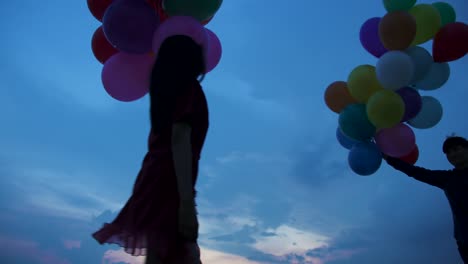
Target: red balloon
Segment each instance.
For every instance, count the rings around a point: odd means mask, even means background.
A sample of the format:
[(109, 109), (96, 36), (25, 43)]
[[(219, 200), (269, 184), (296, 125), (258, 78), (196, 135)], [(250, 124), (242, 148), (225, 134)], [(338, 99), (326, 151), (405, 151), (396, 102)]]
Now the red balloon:
[(464, 23), (460, 22), (453, 22), (455, 23), (450, 23), (441, 28), (434, 38), (433, 43), (432, 51), (435, 62), (440, 63), (452, 61), (459, 59), (466, 55), (468, 51), (468, 25)]
[(106, 10), (110, 5), (113, 1), (114, 0), (87, 0), (88, 7), (93, 16), (97, 19), (97, 20), (102, 22), (103, 17)]
[(405, 156), (398, 158), (401, 159), (401, 160), (413, 165), (416, 163), (419, 157), (419, 150), (417, 144), (416, 146), (410, 153)]
[(107, 61), (110, 57), (118, 52), (118, 50), (111, 45), (106, 38), (104, 34), (104, 32), (102, 26), (101, 26), (96, 29), (96, 30), (93, 35), (92, 40), (92, 50), (94, 55), (97, 60), (103, 64)]

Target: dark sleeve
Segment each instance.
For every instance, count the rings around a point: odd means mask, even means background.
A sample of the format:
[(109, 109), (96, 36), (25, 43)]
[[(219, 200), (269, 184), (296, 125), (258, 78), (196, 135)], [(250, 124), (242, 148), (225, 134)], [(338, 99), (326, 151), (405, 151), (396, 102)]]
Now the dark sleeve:
[(150, 115), (152, 131), (157, 134), (161, 133), (165, 129), (169, 127), (176, 122), (185, 122), (191, 124), (191, 118), (193, 106), (193, 89), (190, 88), (186, 89), (177, 89), (178, 91), (168, 89), (154, 90), (150, 90)]
[(451, 172), (446, 170), (431, 170), (409, 164), (397, 158), (388, 157), (386, 160), (389, 165), (396, 169), (417, 180), (431, 185), (439, 188), (444, 189), (445, 186), (450, 176)]

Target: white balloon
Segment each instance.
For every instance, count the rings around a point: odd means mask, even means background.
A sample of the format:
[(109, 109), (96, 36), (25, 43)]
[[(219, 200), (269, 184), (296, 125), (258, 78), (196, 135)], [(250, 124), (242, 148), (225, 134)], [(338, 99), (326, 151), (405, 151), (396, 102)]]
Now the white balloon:
[(409, 55), (402, 51), (389, 51), (382, 56), (377, 63), (376, 67), (376, 71), (377, 77), (382, 86), (387, 89), (394, 90), (394, 91), (399, 89), (410, 84), (414, 74), (414, 65), (412, 60)]

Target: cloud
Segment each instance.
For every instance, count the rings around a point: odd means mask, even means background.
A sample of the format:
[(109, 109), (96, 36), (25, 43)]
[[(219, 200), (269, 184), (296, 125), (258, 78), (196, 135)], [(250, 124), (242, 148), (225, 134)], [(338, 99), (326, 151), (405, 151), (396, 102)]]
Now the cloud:
[(305, 255), (307, 251), (322, 247), (327, 245), (327, 237), (291, 227), (286, 225), (282, 225), (274, 229), (267, 229), (266, 232), (271, 234), (267, 236), (255, 236), (256, 241), (252, 246), (262, 252), (276, 256), (283, 256), (291, 254), (301, 255)]
[[(446, 199), (441, 191), (421, 184), (404, 175), (397, 175), (383, 164), (378, 174), (368, 177), (361, 177), (353, 174), (348, 167), (346, 160), (346, 151), (337, 144), (333, 134), (301, 138), (292, 150), (286, 155), (291, 161), (283, 179), (288, 179), (282, 182), (283, 190), (289, 190), (288, 195), (293, 202), (288, 206), (287, 219), (283, 224), (301, 230), (307, 230), (313, 234), (319, 234), (328, 238), (324, 244), (308, 248), (307, 246), (287, 254), (293, 247), (290, 240), (285, 240), (284, 244), (276, 241), (280, 239), (274, 235), (260, 240), (272, 255), (287, 263), (326, 263), (330, 264), (383, 263), (458, 263), (459, 259), (452, 235), (451, 215)], [(222, 161), (226, 163), (240, 161), (239, 155), (232, 155)], [(270, 227), (269, 232), (274, 234)]]
[(8, 259), (14, 260), (14, 263), (21, 263), (56, 264), (72, 264), (67, 260), (58, 256), (54, 251), (50, 250), (41, 249), (37, 243), (33, 241), (9, 237), (7, 237), (0, 235), (0, 257), (4, 262)]
[[(10, 108), (18, 108), (10, 103), (24, 98), (18, 91), (24, 91), (24, 87), (28, 87), (28, 95), (32, 94), (37, 94), (40, 98), (45, 99), (53, 100), (55, 106), (59, 106), (65, 108), (70, 108), (70, 102), (74, 105), (75, 111), (77, 105), (82, 110), (86, 110), (94, 112), (108, 112), (113, 109), (118, 104), (106, 94), (100, 80), (100, 69), (95, 67), (90, 68), (88, 63), (81, 59), (75, 60), (75, 63), (70, 63), (61, 56), (54, 55), (53, 52), (46, 52), (39, 50), (35, 51), (33, 50), (42, 48), (34, 44), (33, 46), (27, 46), (31, 53), (37, 54), (33, 58), (27, 54), (19, 54), (10, 60), (6, 60), (7, 65), (0, 63), (0, 69), (6, 73), (3, 79), (3, 83), (7, 89), (11, 91), (9, 96), (12, 100), (8, 103)], [(37, 71), (38, 64), (42, 64), (44, 61), (48, 61), (47, 66), (49, 72), (54, 72), (54, 74), (44, 74), (40, 71)], [(15, 53), (7, 53), (7, 57)], [(87, 74), (87, 78), (82, 77)]]
[[(210, 178), (212, 188), (200, 191), (200, 196), (215, 201), (216, 207), (224, 207), (229, 204), (235, 194), (240, 193), (255, 193), (256, 204), (252, 204), (254, 216), (269, 227), (276, 227), (285, 224), (297, 226), (301, 229), (312, 230), (332, 236), (347, 226), (353, 226), (366, 219), (368, 213), (354, 214), (356, 209), (366, 212), (369, 201), (369, 195), (380, 190), (370, 181), (359, 181), (362, 179), (351, 174), (341, 154), (329, 144), (311, 145), (294, 148), (287, 152), (252, 152), (232, 151), (223, 156), (217, 157), (214, 162), (210, 163), (212, 173), (218, 176)], [(373, 187), (372, 192), (366, 191), (368, 187)]]
[(263, 98), (259, 97), (254, 94), (254, 89), (251, 84), (229, 73), (223, 72), (206, 80), (207, 85), (205, 85), (207, 93), (223, 99), (233, 105), (240, 111), (246, 111), (246, 113), (252, 113), (264, 119), (271, 121), (276, 121), (280, 120), (285, 121), (295, 121), (295, 114), (289, 106), (283, 104), (276, 100), (268, 98)]
[[(48, 9), (56, 15), (42, 20), (44, 14), (38, 4), (33, 1), (29, 1), (27, 14), (19, 13), (15, 16), (10, 16), (11, 25), (15, 25), (16, 30), (5, 30), (6, 37), (12, 41), (2, 45), (5, 65), (0, 64), (0, 68), (15, 71), (15, 75), (5, 75), (8, 85), (24, 92), (26, 86), (28, 93), (33, 89), (38, 89), (42, 95), (57, 99), (57, 103), (70, 104), (92, 111), (106, 111), (111, 109), (116, 103), (107, 95), (102, 86), (100, 78), (102, 66), (93, 56), (89, 42), (95, 29), (99, 25), (83, 28), (83, 24), (90, 25), (90, 21), (77, 15), (87, 11), (86, 5), (58, 3)], [(33, 45), (27, 42), (21, 41), (23, 35), (22, 32), (28, 32), (28, 37), (35, 40)], [(60, 11), (64, 8), (72, 8), (78, 12), (72, 15)], [(15, 10), (22, 7), (16, 3), (12, 2), (7, 6)], [(67, 24), (67, 29), (63, 27), (61, 22), (68, 19), (73, 22)], [(35, 21), (34, 25), (23, 22), (31, 19)], [(75, 32), (74, 36), (64, 38), (70, 32)], [(53, 43), (62, 43), (58, 46)], [(25, 50), (29, 52), (21, 52)]]
[(337, 251), (332, 254), (320, 256), (310, 256), (309, 253), (316, 249), (328, 246), (332, 238), (309, 229), (296, 227), (294, 221), (290, 220), (289, 223), (284, 223), (277, 226), (272, 226), (263, 215), (257, 213), (258, 207), (261, 203), (257, 199), (246, 196), (240, 196), (236, 199), (233, 199), (231, 204), (227, 206), (219, 206), (205, 200), (201, 201), (199, 206), (200, 210), (201, 244), (206, 247), (224, 251), (233, 252), (247, 256), (252, 260), (268, 263), (322, 263), (317, 261), (335, 258), (339, 258), (340, 254), (343, 255), (346, 250)]
[(5, 183), (16, 190), (16, 195), (22, 203), (21, 210), (32, 211), (36, 211), (45, 214), (79, 220), (90, 220), (94, 216), (109, 208), (112, 210), (119, 210), (122, 204), (105, 197), (103, 195), (91, 190), (89, 186), (77, 180), (67, 173), (50, 169), (34, 168), (17, 168), (15, 172), (10, 172), (16, 176), (11, 178)]
[(140, 256), (136, 257), (131, 255), (127, 253), (122, 249), (118, 250), (110, 250), (106, 251), (103, 257), (103, 263), (108, 264), (112, 264), (116, 263), (116, 264), (120, 263), (131, 264), (143, 264), (145, 260), (145, 257)]
[(281, 164), (288, 165), (292, 162), (287, 156), (280, 154), (269, 153), (269, 154), (258, 152), (250, 152), (232, 151), (226, 155), (221, 157), (216, 158), (216, 161), (222, 165), (225, 165), (234, 163), (247, 162), (252, 162), (263, 165), (267, 165), (272, 163), (277, 165)]
[(77, 240), (65, 240), (63, 241), (64, 245), (65, 248), (70, 250), (73, 249), (77, 249), (81, 248), (81, 241)]
[(208, 264), (215, 264), (219, 263), (226, 264), (262, 264), (262, 262), (255, 261), (249, 260), (247, 258), (237, 255), (227, 253), (210, 249), (206, 248), (201, 248), (201, 254), (202, 262)]
[[(225, 264), (262, 264), (261, 262), (253, 261), (247, 259), (247, 258), (237, 255), (211, 249), (201, 247), (201, 259), (204, 264), (216, 264), (220, 263)], [(145, 257), (134, 257), (127, 253), (123, 250), (108, 250), (103, 257), (103, 263), (108, 264), (122, 263), (129, 264), (143, 264), (145, 260)]]
[(393, 171), (384, 163), (377, 174), (367, 177), (361, 177), (351, 173), (346, 161), (346, 150), (340, 148), (331, 134), (318, 139), (307, 139), (308, 145), (296, 148), (300, 151), (290, 154), (293, 161), (290, 177), (293, 203), (289, 214), (290, 218), (294, 218), (296, 226), (308, 230), (318, 230), (330, 238), (327, 246), (310, 251), (307, 255), (320, 259), (324, 263), (334, 264), (375, 263), (459, 263), (459, 259), (453, 236), (451, 213), (446, 199), (442, 191), (414, 180), (401, 173)]
[(199, 199), (200, 235), (206, 238), (231, 234), (239, 231), (246, 227), (253, 227), (259, 225), (259, 219), (256, 218), (253, 211), (255, 206), (258, 202), (254, 197), (246, 195), (238, 195), (237, 197), (233, 198), (229, 204), (225, 206), (219, 207), (206, 199)]
[[(406, 209), (396, 215), (393, 213), (405, 207), (406, 202), (395, 197), (406, 197), (415, 192), (410, 187), (404, 188), (407, 178), (388, 176), (388, 168), (383, 167), (378, 175), (371, 177), (361, 177), (353, 174), (348, 167), (346, 161), (346, 151), (337, 144), (331, 145), (334, 135), (324, 134), (288, 152), (275, 154), (259, 152), (232, 151), (215, 159), (209, 164), (216, 189), (208, 190), (203, 198), (210, 199), (212, 208), (223, 208), (235, 200), (232, 195), (238, 193), (257, 193), (254, 197), (255, 202), (237, 208), (250, 208), (240, 214), (235, 210), (226, 210), (219, 214), (205, 215), (205, 223), (212, 229), (204, 234), (205, 241), (210, 246), (216, 245), (231, 252), (241, 252), (254, 260), (259, 260), (271, 263), (377, 263), (380, 255), (404, 252), (408, 257), (408, 262), (424, 252), (414, 244), (421, 244), (416, 238), (423, 232), (429, 235), (424, 237), (429, 239), (435, 223), (422, 224), (415, 221), (413, 226), (403, 227), (410, 221), (404, 216), (416, 212), (421, 205)], [(233, 228), (227, 218), (233, 214), (242, 215), (244, 224)], [(216, 190), (229, 198), (221, 202), (218, 195), (211, 196), (207, 193)], [(405, 233), (410, 235), (406, 251), (399, 248), (406, 239)], [(421, 191), (419, 201), (427, 203), (427, 194)], [(433, 218), (432, 214), (426, 214), (417, 221)], [(449, 230), (441, 241), (448, 244)], [(439, 254), (447, 251), (447, 247), (439, 246)], [(303, 246), (294, 243), (294, 238), (301, 239)], [(315, 235), (322, 236), (325, 240), (314, 241)], [(267, 178), (268, 188), (260, 188)], [(223, 232), (223, 227), (229, 228), (229, 232)], [(281, 214), (275, 222), (270, 220)], [(398, 263), (398, 258), (388, 258)], [(275, 231), (286, 233), (280, 236)], [(241, 242), (249, 247), (240, 247)], [(202, 204), (199, 208), (207, 208)], [(392, 245), (387, 244), (387, 239)]]
[[(223, 195), (232, 190), (228, 199), (220, 201), (219, 196), (212, 193), (213, 189), (200, 193), (205, 202), (201, 202), (199, 206), (202, 232), (202, 241), (205, 245), (221, 249), (228, 249), (232, 252), (241, 252), (248, 255), (251, 259), (271, 263), (315, 263), (319, 259), (306, 254), (312, 250), (328, 245), (328, 240), (332, 238), (321, 233), (318, 228), (312, 229), (313, 225), (300, 225), (305, 221), (295, 221), (304, 215), (294, 214), (300, 211), (309, 212), (312, 206), (300, 195), (306, 192), (310, 199), (310, 188), (300, 188), (304, 191), (296, 192), (297, 184), (291, 184), (290, 171), (296, 165), (295, 156), (280, 152), (274, 153), (233, 151), (215, 159), (210, 165), (210, 172), (215, 175), (212, 180), (222, 183), (217, 177), (223, 177), (222, 185), (215, 185), (218, 190), (224, 190)], [(252, 197), (241, 195), (235, 198), (240, 193), (257, 193)], [(313, 218), (317, 219), (316, 210), (314, 210)], [(296, 203), (304, 205), (300, 210)], [(324, 223), (328, 219), (321, 216)], [(268, 181), (268, 188), (264, 185)]]
[(289, 173), (293, 181), (301, 185), (309, 191), (317, 189), (321, 189), (327, 186), (338, 183), (346, 177), (350, 175), (354, 175), (349, 168), (347, 161), (348, 150), (344, 149), (337, 141), (335, 136), (336, 124), (333, 122), (323, 127), (322, 131), (316, 131), (309, 128), (303, 132), (304, 136), (299, 137), (293, 142), (287, 153), (292, 161)]
[(387, 183), (387, 188), (375, 196), (369, 203), (370, 215), (365, 224), (344, 230), (333, 238), (330, 250), (334, 251), (341, 250), (356, 252), (346, 259), (337, 259), (329, 262), (330, 264), (379, 263), (385, 264), (396, 263), (459, 263), (460, 261), (453, 236), (453, 226), (449, 206), (442, 192), (436, 189), (417, 182), (403, 175), (399, 175), (391, 182)]
[(307, 256), (312, 260), (312, 264), (321, 264), (330, 263), (334, 261), (343, 261), (346, 263), (355, 255), (359, 254), (365, 251), (364, 249), (357, 249), (349, 250), (337, 249), (325, 247), (321, 248), (320, 248), (312, 250), (307, 253)]
[[(233, 150), (224, 153), (211, 159), (206, 159), (201, 165), (200, 175), (198, 185), (200, 197), (204, 197), (211, 200), (216, 199), (218, 204), (223, 203), (229, 203), (236, 195), (249, 193), (251, 197), (255, 197), (260, 201), (266, 199), (272, 192), (281, 192), (283, 189), (281, 185), (281, 178), (287, 177), (286, 172), (293, 162), (288, 156), (278, 152), (245, 151)], [(267, 188), (263, 185), (267, 182), (271, 185)], [(281, 197), (281, 203), (289, 198)]]

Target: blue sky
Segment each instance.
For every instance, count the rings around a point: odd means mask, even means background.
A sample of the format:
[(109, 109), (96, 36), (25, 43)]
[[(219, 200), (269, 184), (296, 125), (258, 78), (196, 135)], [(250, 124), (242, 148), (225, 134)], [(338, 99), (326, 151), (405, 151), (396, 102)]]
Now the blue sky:
[[(359, 40), (360, 25), (369, 18), (386, 14), (381, 1), (265, 1), (234, 0), (224, 2), (215, 19), (207, 26), (219, 36), (223, 46), (223, 57), (217, 68), (207, 76), (203, 84), (209, 103), (211, 124), (202, 159), (198, 187), (203, 263), (254, 263), (360, 264), (387, 263), (458, 263), (459, 259), (452, 233), (452, 221), (448, 203), (442, 191), (418, 182), (383, 165), (377, 173), (368, 177), (357, 176), (348, 169), (346, 151), (339, 146), (335, 138), (337, 116), (324, 105), (323, 94), (329, 83), (338, 80), (345, 80), (352, 69), (361, 64), (375, 64), (376, 60), (361, 47)], [(29, 264), (142, 263), (142, 259), (131, 257), (115, 246), (100, 246), (90, 236), (103, 222), (112, 220), (128, 198), (146, 150), (149, 122), (147, 97), (132, 103), (117, 102), (106, 94), (100, 80), (102, 66), (93, 56), (90, 43), (93, 32), (100, 25), (89, 12), (85, 1), (1, 1), (0, 84), (2, 88), (0, 98), (0, 257), (2, 263)], [(455, 132), (468, 137), (468, 124), (462, 120), (467, 110), (467, 58), (450, 63), (452, 76), (440, 90), (422, 93), (437, 97), (444, 106), (444, 119), (433, 129), (415, 131), (421, 154), (418, 165), (436, 169), (450, 169), (441, 151), (441, 145), (446, 135)], [(463, 0), (449, 0), (457, 11), (458, 21), (468, 22), (468, 3)]]

